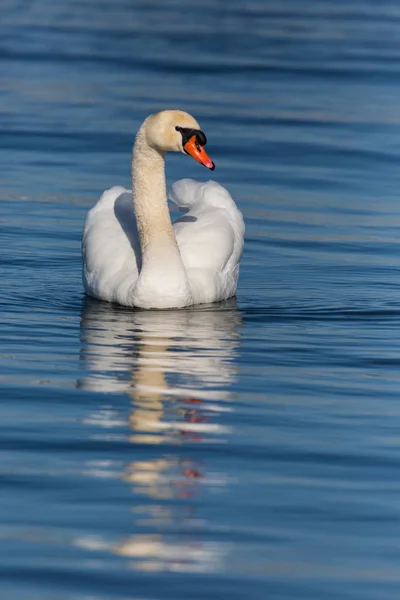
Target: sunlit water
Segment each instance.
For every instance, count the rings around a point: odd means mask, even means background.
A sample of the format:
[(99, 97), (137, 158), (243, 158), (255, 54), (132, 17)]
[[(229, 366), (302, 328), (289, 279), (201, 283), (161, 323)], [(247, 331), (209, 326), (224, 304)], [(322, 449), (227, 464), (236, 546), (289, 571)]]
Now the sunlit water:
[[(400, 593), (400, 404), (400, 203), (400, 5), (395, 1), (204, 1), (62, 0), (3, 0), (0, 33), (0, 92), (1, 389), (0, 422), (1, 464), (0, 589), (4, 600), (198, 600), (211, 599), (398, 600)], [(246, 244), (236, 302), (181, 311), (152, 312), (124, 310), (84, 298), (80, 278), (80, 237), (85, 214), (104, 188), (115, 184), (130, 185), (130, 153), (135, 131), (147, 113), (164, 108), (183, 108), (193, 113), (209, 137), (208, 151), (218, 166), (213, 177), (229, 188), (247, 220)], [(185, 156), (168, 157), (168, 183), (181, 177), (208, 178), (208, 173)]]

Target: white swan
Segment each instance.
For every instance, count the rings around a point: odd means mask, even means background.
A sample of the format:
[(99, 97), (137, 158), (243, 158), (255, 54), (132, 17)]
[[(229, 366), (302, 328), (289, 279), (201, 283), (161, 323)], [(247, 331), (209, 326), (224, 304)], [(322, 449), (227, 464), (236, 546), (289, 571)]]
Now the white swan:
[(209, 169), (214, 170), (214, 164), (205, 152), (206, 137), (193, 117), (183, 111), (167, 110), (150, 116), (144, 121), (137, 134), (133, 150), (132, 170), (133, 194), (122, 187), (114, 187), (104, 192), (100, 199), (87, 215), (83, 235), (83, 282), (86, 293), (95, 298), (131, 307), (154, 308), (175, 308), (227, 299), (235, 294), (239, 272), (239, 263), (243, 248), (244, 225), (242, 215), (227, 190), (215, 182), (200, 183), (187, 178), (173, 185), (171, 199), (186, 213), (172, 225), (167, 202), (165, 175), (165, 155), (168, 150), (187, 153)]

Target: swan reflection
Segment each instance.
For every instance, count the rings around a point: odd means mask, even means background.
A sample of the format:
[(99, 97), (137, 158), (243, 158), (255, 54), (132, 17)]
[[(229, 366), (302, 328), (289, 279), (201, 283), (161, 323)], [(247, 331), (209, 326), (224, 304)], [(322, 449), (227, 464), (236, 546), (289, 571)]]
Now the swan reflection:
[[(104, 544), (113, 553), (132, 558), (131, 567), (142, 570), (176, 570), (205, 571), (219, 569), (224, 552), (222, 546), (200, 539), (204, 523), (195, 513), (192, 501), (200, 494), (211, 493), (225, 484), (226, 478), (223, 473), (206, 472), (200, 452), (196, 452), (196, 443), (222, 443), (229, 428), (221, 422), (223, 413), (231, 410), (232, 385), (236, 378), (237, 366), (236, 356), (240, 341), (238, 329), (242, 320), (233, 300), (213, 306), (176, 311), (134, 311), (117, 308), (85, 298), (81, 323), (81, 356), (86, 374), (78, 383), (80, 388), (107, 393), (105, 405), (85, 419), (86, 424), (100, 426), (108, 431), (124, 431), (124, 437), (137, 446), (136, 458), (125, 464), (118, 476), (132, 487), (135, 534), (115, 543)], [(114, 392), (126, 394), (130, 401), (128, 414), (122, 414), (112, 406)], [(92, 465), (86, 472), (98, 477), (98, 469)], [(89, 540), (80, 540), (80, 546), (93, 547)], [(130, 429), (125, 436), (127, 421)], [(148, 451), (141, 444), (150, 445)]]

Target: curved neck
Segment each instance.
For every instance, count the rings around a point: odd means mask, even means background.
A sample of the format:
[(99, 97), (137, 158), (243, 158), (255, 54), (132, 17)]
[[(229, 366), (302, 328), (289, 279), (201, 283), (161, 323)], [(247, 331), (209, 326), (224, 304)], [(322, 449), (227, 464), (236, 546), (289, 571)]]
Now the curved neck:
[(141, 268), (134, 292), (134, 299), (135, 305), (145, 308), (170, 308), (186, 306), (192, 302), (191, 292), (172, 225), (166, 197), (165, 164), (165, 153), (157, 150), (149, 145), (146, 140), (145, 131), (141, 128), (138, 132), (133, 150), (132, 169), (132, 184), (134, 207), (141, 249)]
[(135, 212), (142, 254), (144, 256), (149, 244), (156, 244), (168, 240), (177, 245), (171, 222), (167, 203), (165, 173), (165, 154), (158, 151), (148, 145), (143, 132), (139, 130), (133, 150), (132, 167), (132, 187)]

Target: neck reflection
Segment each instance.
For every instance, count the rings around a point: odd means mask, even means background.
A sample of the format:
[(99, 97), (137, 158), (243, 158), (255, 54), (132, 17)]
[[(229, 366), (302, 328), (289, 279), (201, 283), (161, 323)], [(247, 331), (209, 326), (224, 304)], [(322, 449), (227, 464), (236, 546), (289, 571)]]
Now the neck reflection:
[[(205, 525), (200, 504), (195, 515), (194, 500), (224, 485), (227, 476), (220, 472), (212, 473), (212, 447), (226, 439), (229, 429), (224, 423), (224, 412), (231, 410), (232, 388), (237, 372), (236, 358), (240, 342), (239, 329), (241, 318), (233, 300), (218, 305), (175, 311), (135, 311), (116, 308), (86, 298), (82, 311), (81, 328), (81, 356), (86, 375), (77, 384), (82, 388), (107, 393), (108, 410), (103, 410), (87, 419), (87, 423), (110, 429), (126, 427), (126, 419), (116, 418), (112, 405), (112, 393), (125, 393), (131, 401), (127, 420), (130, 428), (126, 438), (136, 446), (136, 459), (124, 464), (120, 477), (132, 486), (135, 519), (134, 534), (106, 546), (114, 552), (132, 559), (131, 568), (145, 570), (166, 570), (205, 571), (218, 569), (224, 553), (217, 543), (201, 542), (201, 532)], [(213, 527), (207, 523), (208, 538)], [(200, 445), (207, 444), (206, 454)]]

